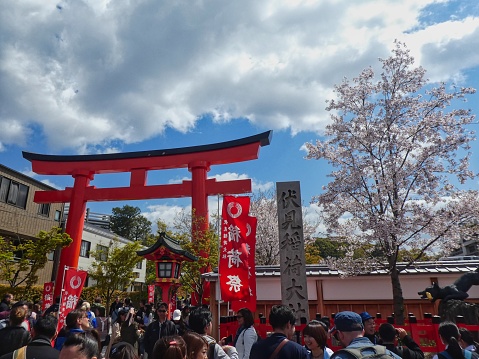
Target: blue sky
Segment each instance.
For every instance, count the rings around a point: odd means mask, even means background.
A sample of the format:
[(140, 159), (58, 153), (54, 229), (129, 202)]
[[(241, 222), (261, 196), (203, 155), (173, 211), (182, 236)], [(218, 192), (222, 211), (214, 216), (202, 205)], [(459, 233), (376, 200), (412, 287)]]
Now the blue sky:
[[(321, 1), (308, 0), (178, 1), (75, 0), (67, 1), (28, 0), (16, 2), (0, 1), (0, 159), (0, 163), (59, 188), (73, 185), (70, 177), (38, 176), (31, 172), (30, 163), (22, 158), (22, 151), (50, 154), (81, 154), (123, 152), (181, 147), (227, 141), (273, 130), (272, 144), (260, 149), (259, 160), (211, 168), (209, 175), (221, 179), (252, 178), (254, 189), (269, 189), (277, 181), (301, 181), (303, 205), (308, 206), (312, 196), (319, 194), (330, 170), (325, 162), (304, 160), (303, 143), (318, 139), (329, 120), (325, 101), (334, 97), (332, 88), (345, 77), (353, 78), (365, 67), (379, 68), (378, 58), (389, 57), (395, 38), (405, 42), (419, 64), (426, 68), (429, 80), (452, 82), (462, 86), (478, 87), (479, 50), (479, 4), (476, 0), (446, 1), (421, 0)], [(189, 206), (190, 199), (129, 202), (139, 207), (150, 220), (162, 219), (169, 222), (180, 208)], [(189, 177), (187, 169), (150, 173), (149, 183), (169, 183)], [(126, 184), (126, 175), (96, 176), (92, 184), (98, 187)], [(112, 207), (127, 203), (88, 203), (92, 211), (109, 213)], [(476, 141), (473, 145), (472, 169), (479, 171), (479, 147)], [(465, 105), (479, 113), (477, 94)], [(215, 206), (216, 199), (211, 197), (210, 208)]]

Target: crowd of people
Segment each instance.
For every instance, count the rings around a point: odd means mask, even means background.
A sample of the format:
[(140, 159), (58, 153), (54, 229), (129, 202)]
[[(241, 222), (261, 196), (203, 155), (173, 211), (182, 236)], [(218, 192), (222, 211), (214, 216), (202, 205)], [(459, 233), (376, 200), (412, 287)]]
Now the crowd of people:
[[(366, 312), (359, 313), (344, 311), (336, 314), (332, 326), (327, 317), (307, 323), (302, 332), (304, 346), (297, 342), (296, 318), (289, 306), (277, 305), (272, 307), (269, 314), (269, 323), (273, 330), (266, 338), (260, 338), (254, 326), (254, 314), (246, 307), (237, 312), (238, 329), (235, 335), (217, 341), (212, 337), (213, 319), (211, 311), (206, 307), (176, 309), (170, 315), (167, 303), (160, 303), (154, 306), (142, 299), (136, 308), (129, 298), (115, 300), (107, 311), (98, 297), (92, 304), (80, 299), (76, 308), (66, 315), (64, 327), (57, 333), (57, 314), (59, 306), (58, 301), (43, 313), (39, 307), (23, 301), (14, 302), (12, 294), (6, 294), (0, 304), (0, 359), (211, 359), (362, 359), (425, 359), (420, 347), (404, 329), (385, 323), (376, 328), (375, 318)], [(436, 354), (432, 359), (478, 359), (474, 337), (466, 328), (458, 328), (453, 322), (444, 322), (439, 325), (439, 336), (446, 347), (445, 351)], [(326, 345), (331, 339), (334, 348), (343, 347), (334, 351)]]

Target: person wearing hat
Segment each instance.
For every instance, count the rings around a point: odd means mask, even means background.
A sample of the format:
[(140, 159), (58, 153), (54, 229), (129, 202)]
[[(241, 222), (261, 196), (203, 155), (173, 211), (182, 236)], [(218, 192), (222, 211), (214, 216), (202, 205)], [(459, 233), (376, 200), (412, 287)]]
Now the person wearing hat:
[(375, 332), (375, 317), (371, 316), (368, 312), (363, 312), (359, 314), (361, 316), (364, 328), (364, 337), (366, 337), (374, 344), (379, 344), (379, 340), (378, 337)]
[(177, 331), (178, 334), (182, 336), (182, 335), (188, 331), (188, 327), (187, 326), (182, 319), (181, 310), (177, 309), (173, 311), (172, 320), (175, 324)]
[(364, 337), (364, 328), (363, 321), (360, 315), (354, 312), (348, 311), (344, 311), (336, 314), (334, 318), (334, 327), (330, 330), (331, 335), (335, 337), (343, 348), (335, 352), (331, 357), (331, 359), (356, 359), (365, 356), (371, 355), (386, 357), (400, 359), (400, 357), (388, 350), (383, 346), (379, 345), (375, 345), (366, 337)]

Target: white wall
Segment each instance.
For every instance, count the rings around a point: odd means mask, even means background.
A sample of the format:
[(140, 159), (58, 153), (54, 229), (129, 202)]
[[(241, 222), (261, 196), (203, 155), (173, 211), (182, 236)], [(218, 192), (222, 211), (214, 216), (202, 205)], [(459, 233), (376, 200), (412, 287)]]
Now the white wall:
[[(112, 234), (108, 233), (103, 234), (101, 230), (99, 229), (89, 227), (84, 227), (82, 235), (82, 239), (91, 243), (90, 251), (95, 251), (97, 245), (109, 247), (111, 241), (114, 237), (118, 239), (118, 245), (122, 247), (128, 242), (125, 239), (116, 237)], [(90, 255), (91, 257), (87, 258), (80, 256), (79, 259), (78, 269), (89, 271), (87, 270), (91, 268), (92, 263), (94, 262), (94, 258)], [(134, 282), (145, 283), (146, 268), (146, 259), (143, 259), (141, 269), (134, 269), (135, 272), (139, 273), (139, 277)], [(89, 286), (95, 285), (93, 280), (89, 279)], [(136, 251), (131, 254), (133, 256), (137, 256)]]

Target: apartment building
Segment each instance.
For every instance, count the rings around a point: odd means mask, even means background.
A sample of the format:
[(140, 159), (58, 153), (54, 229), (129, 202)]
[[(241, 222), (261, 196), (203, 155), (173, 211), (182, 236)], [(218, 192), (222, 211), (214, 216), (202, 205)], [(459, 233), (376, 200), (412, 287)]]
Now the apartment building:
[[(47, 204), (39, 204), (34, 202), (34, 191), (51, 190), (56, 189), (19, 172), (0, 164), (0, 237), (13, 240), (34, 239), (41, 230), (49, 231), (53, 227), (63, 227), (68, 214), (68, 205), (55, 203)], [(81, 251), (79, 259), (79, 269), (88, 270), (95, 259), (90, 255), (90, 251), (109, 247), (112, 239), (116, 238), (120, 247), (128, 243), (127, 239), (120, 237), (109, 231), (109, 215), (94, 214), (87, 210), (82, 237)], [(54, 268), (59, 256), (52, 253), (47, 253), (48, 261), (44, 269), (37, 273), (39, 277), (37, 284), (41, 284), (55, 280)], [(136, 275), (135, 286), (145, 282), (146, 260), (143, 260), (134, 271)], [(93, 281), (88, 281), (87, 286), (95, 285)]]
[[(0, 164), (0, 237), (13, 240), (30, 239), (35, 238), (41, 230), (49, 231), (52, 227), (61, 226), (62, 215), (63, 211), (63, 204), (51, 203), (53, 204), (38, 204), (33, 201), (35, 191), (50, 190), (56, 189), (19, 172)], [(49, 260), (44, 270), (39, 273), (39, 283), (50, 282), (53, 268), (53, 253), (49, 253)]]

